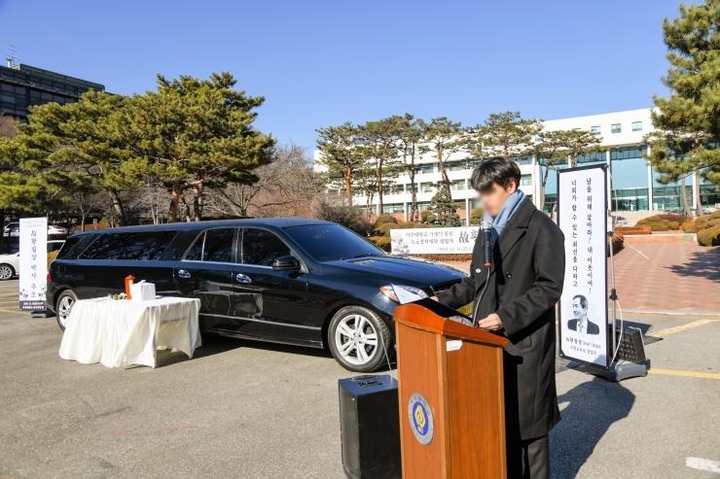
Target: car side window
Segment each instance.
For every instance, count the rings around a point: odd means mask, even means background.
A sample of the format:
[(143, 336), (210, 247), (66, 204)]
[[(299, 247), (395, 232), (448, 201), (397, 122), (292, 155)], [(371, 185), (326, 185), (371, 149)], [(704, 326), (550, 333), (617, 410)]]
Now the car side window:
[(203, 251), (205, 240), (206, 233), (204, 230), (197, 238), (185, 256), (184, 260), (198, 261), (202, 261)]
[(265, 230), (254, 228), (248, 228), (243, 231), (242, 252), (242, 263), (245, 264), (263, 266), (272, 266), (273, 261), (279, 257), (290, 255), (291, 251), (288, 247), (278, 236), (271, 232)]
[(234, 252), (235, 228), (218, 228), (206, 230), (198, 237), (193, 245), (188, 251), (185, 257), (186, 260), (217, 262), (234, 262), (235, 258)]
[(78, 257), (84, 259), (121, 260), (150, 260), (159, 259), (168, 243), (176, 236), (176, 231), (159, 231), (157, 232), (123, 232), (102, 234)]

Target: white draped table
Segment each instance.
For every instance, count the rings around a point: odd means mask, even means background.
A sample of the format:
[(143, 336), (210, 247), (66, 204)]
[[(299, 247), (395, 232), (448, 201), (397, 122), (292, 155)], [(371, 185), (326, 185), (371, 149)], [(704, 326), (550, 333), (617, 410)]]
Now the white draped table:
[(59, 353), (61, 358), (89, 364), (98, 362), (107, 367), (126, 367), (132, 365), (145, 365), (155, 368), (157, 361), (157, 348), (170, 348), (181, 351), (191, 359), (196, 348), (201, 346), (198, 316), (200, 304), (200, 299), (165, 297), (147, 301), (117, 300), (106, 297), (84, 300), (78, 300), (73, 305), (62, 340)]

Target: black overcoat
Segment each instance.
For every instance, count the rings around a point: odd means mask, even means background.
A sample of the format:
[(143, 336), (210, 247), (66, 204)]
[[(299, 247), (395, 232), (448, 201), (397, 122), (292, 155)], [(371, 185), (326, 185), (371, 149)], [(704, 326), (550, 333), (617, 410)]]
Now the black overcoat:
[[(561, 295), (564, 276), (564, 241), (562, 232), (549, 217), (536, 209), (527, 197), (521, 203), (502, 232), (494, 249), (494, 263), (490, 268), (489, 283), (478, 305), (479, 296), (486, 284), (487, 272), (483, 265), (481, 234), (476, 241), (470, 268), (470, 276), (450, 289), (437, 294), (439, 302), (455, 308), (474, 302), (479, 320), (494, 312), (499, 315), (505, 328), (498, 333), (510, 339), (504, 354), (507, 437), (512, 440), (537, 438), (546, 435), (559, 420), (555, 380), (555, 306)], [(483, 380), (480, 372), (477, 380)]]

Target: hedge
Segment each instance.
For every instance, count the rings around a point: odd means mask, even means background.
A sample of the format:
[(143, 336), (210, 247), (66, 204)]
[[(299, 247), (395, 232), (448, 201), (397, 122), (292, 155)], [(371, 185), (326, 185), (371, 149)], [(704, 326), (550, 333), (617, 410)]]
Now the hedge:
[(682, 225), (683, 232), (691, 233), (696, 233), (698, 244), (705, 246), (715, 246), (720, 245), (720, 210), (718, 210), (709, 215), (703, 215), (696, 218), (685, 221)]
[(676, 214), (658, 214), (641, 220), (636, 223), (636, 226), (649, 226), (654, 231), (661, 231), (676, 230), (680, 229), (680, 225), (686, 221), (686, 217)]
[(643, 225), (639, 226), (619, 226), (615, 228), (615, 233), (621, 236), (624, 235), (647, 235), (652, 234), (652, 228), (648, 225)]
[(720, 226), (715, 226), (710, 228), (704, 229), (697, 232), (697, 239), (698, 243), (702, 246), (720, 246)]

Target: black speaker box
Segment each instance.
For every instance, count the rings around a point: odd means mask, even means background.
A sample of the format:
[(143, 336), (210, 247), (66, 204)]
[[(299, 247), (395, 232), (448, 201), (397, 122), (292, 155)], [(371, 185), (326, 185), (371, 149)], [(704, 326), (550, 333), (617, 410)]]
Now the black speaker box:
[(339, 402), (343, 467), (348, 479), (388, 479), (401, 478), (401, 467), (398, 398), (398, 382), (389, 375), (374, 375), (343, 379), (339, 380)]

